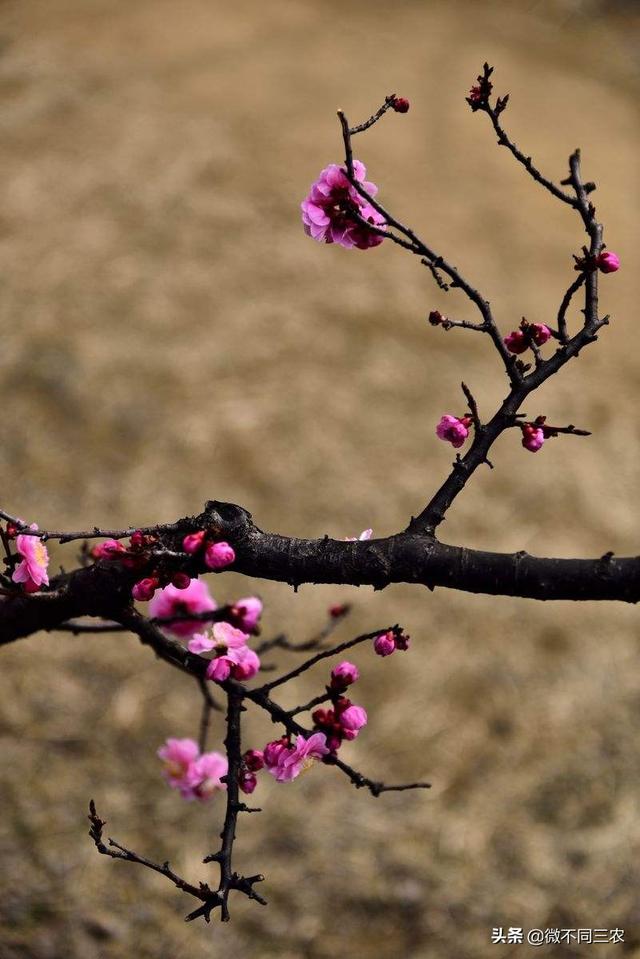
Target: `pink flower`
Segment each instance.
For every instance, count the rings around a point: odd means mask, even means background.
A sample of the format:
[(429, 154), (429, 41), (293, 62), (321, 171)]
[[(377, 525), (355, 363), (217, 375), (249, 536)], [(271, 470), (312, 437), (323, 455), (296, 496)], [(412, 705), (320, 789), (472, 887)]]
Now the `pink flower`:
[(239, 681), (244, 681), (251, 678), (256, 675), (260, 668), (260, 659), (256, 652), (247, 646), (241, 652), (241, 657), (239, 662), (231, 666), (231, 674), (233, 678)]
[(602, 251), (596, 259), (596, 264), (603, 273), (612, 273), (617, 271), (620, 267), (620, 259), (617, 254), (611, 251)]
[(226, 776), (228, 771), (228, 762), (226, 757), (217, 752), (213, 751), (201, 755), (191, 766), (189, 776), (192, 782), (191, 788), (192, 797), (202, 802), (207, 802), (216, 791), (226, 790), (226, 784), (221, 781), (221, 777)]
[(178, 789), (185, 798), (192, 798), (190, 794), (193, 786), (193, 778), (191, 774), (191, 766), (197, 758), (199, 752), (197, 743), (192, 739), (187, 738), (183, 739), (170, 738), (157, 752), (158, 757), (164, 761), (163, 775), (171, 787)]
[(132, 589), (132, 595), (134, 599), (141, 602), (145, 602), (152, 599), (159, 584), (158, 578), (153, 577), (147, 577), (135, 583)]
[(307, 739), (302, 735), (297, 736), (295, 747), (282, 740), (278, 743), (270, 743), (264, 750), (265, 767), (277, 782), (288, 782), (296, 778), (303, 771), (309, 768), (316, 760), (320, 759), (329, 752), (326, 745), (326, 736), (323, 732), (314, 733)]
[(443, 415), (436, 428), (436, 434), (440, 439), (451, 443), (454, 448), (459, 448), (463, 445), (469, 434), (470, 417), (459, 418), (447, 414)]
[(247, 644), (247, 635), (226, 622), (219, 622), (214, 624), (208, 632), (195, 634), (188, 644), (188, 648), (190, 652), (197, 654), (214, 650), (219, 655), (224, 655), (230, 650), (238, 650)]
[(235, 552), (228, 542), (220, 541), (209, 545), (205, 551), (204, 560), (207, 567), (214, 570), (218, 570), (226, 567), (235, 562), (236, 556)]
[(234, 621), (240, 629), (247, 633), (251, 633), (257, 625), (263, 610), (263, 605), (260, 599), (254, 596), (250, 596), (236, 601), (231, 608), (231, 613)]
[(532, 452), (538, 451), (542, 446), (545, 440), (543, 429), (529, 424), (527, 424), (522, 427), (523, 438), (522, 439), (522, 444), (524, 448)]
[[(13, 582), (22, 583), (25, 591), (31, 593), (37, 591), (40, 586), (49, 584), (47, 569), (49, 562), (48, 552), (46, 546), (37, 536), (18, 534), (16, 540), (17, 553), (23, 558), (13, 571), (12, 578)], [(32, 530), (38, 530), (38, 525), (34, 523), (28, 527)]]
[(363, 707), (355, 705), (350, 705), (340, 714), (339, 719), (341, 724), (345, 730), (354, 731), (356, 732), (366, 725), (368, 720), (367, 713)]
[(347, 661), (343, 661), (334, 667), (331, 672), (331, 687), (339, 689), (345, 689), (359, 679), (359, 671), (356, 665)]
[(371, 539), (373, 531), (370, 527), (362, 532), (358, 537), (346, 537), (343, 541), (367, 541)]
[(530, 326), (529, 331), (534, 343), (538, 346), (544, 345), (551, 337), (551, 330), (544, 324), (535, 323)]
[(231, 676), (240, 681), (250, 678), (256, 674), (261, 666), (258, 655), (246, 645), (248, 636), (227, 622), (218, 622), (208, 633), (194, 634), (188, 645), (190, 652), (197, 654), (214, 651), (214, 658), (209, 662), (206, 673), (207, 678), (222, 683)]
[(240, 772), (238, 779), (238, 784), (241, 791), (246, 794), (252, 794), (257, 785), (257, 778), (254, 772), (248, 770), (244, 770)]
[(91, 554), (95, 560), (116, 560), (119, 553), (126, 552), (126, 547), (120, 541), (113, 539), (108, 539), (92, 548)]
[(402, 114), (407, 113), (410, 107), (410, 103), (407, 99), (403, 97), (399, 97), (395, 96), (392, 103), (392, 107), (394, 111)]
[(374, 641), (374, 648), (377, 655), (384, 657), (391, 655), (395, 651), (396, 647), (394, 634), (392, 631), (388, 631), (377, 636)]
[(203, 530), (190, 534), (186, 535), (183, 540), (183, 547), (184, 551), (190, 554), (195, 554), (202, 548), (206, 534), (204, 530)]
[(515, 330), (505, 337), (503, 341), (509, 352), (513, 354), (522, 354), (529, 348), (530, 342), (528, 337), (523, 330)]
[[(189, 614), (195, 614), (213, 611), (217, 609), (217, 604), (211, 596), (205, 582), (199, 579), (191, 579), (186, 589), (178, 589), (175, 585), (171, 584), (162, 589), (157, 591), (151, 600), (148, 612), (151, 617), (162, 619)], [(196, 620), (182, 620), (174, 623), (162, 624), (163, 630), (178, 636), (190, 636), (203, 627), (203, 623)]]
[(262, 750), (247, 750), (242, 757), (247, 769), (253, 772), (256, 772), (260, 770), (264, 767), (264, 758)]
[[(301, 205), (302, 217), (305, 233), (319, 242), (331, 243), (335, 242), (347, 248), (367, 249), (378, 245), (385, 239), (357, 221), (357, 216), (378, 227), (384, 226), (384, 219), (357, 191), (349, 182), (345, 173), (337, 164), (331, 164), (322, 171), (317, 181), (313, 183), (310, 192)], [(359, 160), (353, 160), (354, 177), (371, 197), (376, 195), (377, 187), (372, 183), (365, 181), (366, 168)]]
[(263, 753), (263, 758), (264, 766), (268, 769), (277, 765), (278, 758), (283, 749), (289, 748), (288, 739), (284, 736), (277, 740), (269, 742), (265, 747)]

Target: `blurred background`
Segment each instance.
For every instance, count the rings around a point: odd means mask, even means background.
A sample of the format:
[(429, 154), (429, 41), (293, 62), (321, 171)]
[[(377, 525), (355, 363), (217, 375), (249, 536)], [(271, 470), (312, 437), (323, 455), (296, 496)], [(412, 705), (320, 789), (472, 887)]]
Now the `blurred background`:
[[(458, 386), (463, 375), (489, 417), (506, 386), (490, 344), (470, 333), (432, 329), (425, 320), (431, 309), (473, 319), (464, 298), (440, 292), (416, 261), (389, 243), (367, 253), (317, 245), (303, 235), (298, 205), (322, 167), (342, 159), (336, 108), (360, 122), (392, 91), (411, 99), (408, 116), (391, 115), (355, 144), (385, 204), (481, 286), (506, 334), (521, 320), (552, 322), (584, 237), (577, 217), (533, 183), (496, 142), (485, 116), (471, 114), (464, 99), (485, 58), (495, 65), (496, 92), (512, 94), (505, 122), (516, 141), (557, 181), (578, 143), (608, 243), (623, 259), (620, 273), (602, 279), (602, 309), (614, 317), (597, 342), (539, 393), (527, 413), (592, 429), (593, 437), (555, 439), (534, 458), (507, 435), (449, 513), (441, 538), (470, 546), (572, 556), (637, 552), (638, 421), (637, 322), (639, 9), (637, 2), (370, 0), (234, 0), (2, 0), (0, 52), (1, 468), (3, 507), (46, 528), (155, 523), (198, 512), (207, 497), (238, 502), (265, 528), (304, 536), (390, 535), (421, 509), (449, 469), (453, 453), (433, 435), (438, 417), (466, 409)], [(528, 947), (490, 945), (492, 927), (623, 927), (625, 945), (542, 947), (549, 956), (640, 956), (639, 872), (640, 688), (637, 611), (618, 605), (540, 603), (417, 589), (288, 588), (228, 574), (210, 581), (220, 603), (257, 590), (266, 602), (264, 631), (303, 639), (323, 622), (328, 603), (352, 601), (356, 608), (340, 639), (399, 620), (414, 637), (411, 651), (383, 661), (362, 648), (357, 700), (368, 708), (371, 724), (343, 754), (365, 773), (391, 781), (429, 777), (431, 793), (369, 797), (321, 767), (287, 787), (262, 778), (255, 798), (265, 811), (241, 823), (237, 868), (266, 874), (267, 909), (237, 898), (230, 926), (183, 925), (192, 902), (150, 872), (99, 857), (86, 835), (86, 806), (92, 796), (117, 840), (198, 880), (218, 875), (200, 861), (215, 846), (223, 805), (188, 806), (163, 784), (155, 751), (165, 737), (196, 735), (200, 700), (192, 682), (160, 664), (131, 636), (40, 635), (2, 650), (0, 674), (0, 878), (0, 959), (200, 959), (242, 954), (267, 959), (441, 959), (529, 954)], [(292, 705), (321, 690), (327, 673), (322, 668), (287, 694)], [(245, 745), (262, 746), (273, 730), (249, 715)], [(53, 565), (75, 565), (74, 548), (55, 550)]]

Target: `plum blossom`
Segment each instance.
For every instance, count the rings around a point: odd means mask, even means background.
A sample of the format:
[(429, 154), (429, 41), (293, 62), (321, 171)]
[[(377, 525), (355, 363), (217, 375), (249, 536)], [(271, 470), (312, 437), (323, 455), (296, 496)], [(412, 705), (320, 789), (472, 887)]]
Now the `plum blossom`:
[(221, 777), (227, 775), (228, 763), (224, 756), (216, 751), (199, 755), (199, 747), (193, 739), (181, 739), (169, 738), (157, 752), (158, 757), (164, 761), (163, 775), (171, 787), (179, 790), (182, 797), (188, 800), (196, 799), (206, 801), (218, 790), (226, 790), (226, 785), (221, 782)]
[[(209, 612), (217, 609), (217, 604), (210, 594), (206, 583), (199, 579), (191, 579), (186, 589), (178, 589), (175, 585), (170, 584), (156, 592), (150, 602), (148, 612), (151, 617), (160, 619)], [(192, 635), (204, 625), (196, 620), (183, 620), (172, 623), (162, 624), (162, 629), (171, 634), (184, 637)]]
[(159, 580), (155, 577), (146, 577), (134, 584), (131, 591), (134, 599), (141, 602), (146, 602), (152, 599), (159, 586)]
[(231, 606), (231, 616), (234, 622), (241, 630), (247, 633), (254, 631), (262, 614), (263, 609), (263, 605), (260, 599), (254, 596), (249, 596), (238, 600)]
[(508, 334), (503, 341), (509, 352), (518, 355), (524, 353), (529, 347), (530, 343), (529, 338), (523, 330), (519, 329)]
[(472, 421), (470, 417), (467, 416), (460, 418), (447, 414), (443, 415), (436, 428), (436, 434), (440, 439), (451, 443), (454, 448), (459, 448), (463, 445), (469, 434), (469, 427)]
[(344, 541), (354, 542), (355, 541), (367, 541), (371, 539), (373, 532), (372, 528), (368, 528), (361, 532), (358, 537), (345, 537)]
[[(331, 243), (335, 242), (346, 248), (368, 249), (382, 243), (384, 237), (372, 231), (359, 221), (357, 216), (377, 227), (384, 226), (384, 219), (357, 191), (349, 181), (344, 170), (335, 163), (323, 169), (317, 180), (312, 184), (310, 192), (301, 205), (303, 225), (306, 234), (319, 242)], [(378, 193), (376, 185), (365, 180), (366, 168), (359, 160), (353, 160), (354, 177), (371, 197)]]
[(213, 751), (201, 755), (192, 765), (190, 774), (193, 780), (192, 790), (193, 798), (203, 802), (207, 801), (217, 791), (226, 790), (226, 784), (221, 781), (221, 777), (226, 776), (228, 769), (228, 763), (227, 758), (218, 752)]
[(269, 744), (265, 747), (264, 754), (265, 769), (279, 782), (288, 782), (298, 777), (300, 773), (310, 768), (313, 763), (329, 753), (326, 743), (326, 734), (317, 732), (306, 738), (302, 735), (297, 735), (295, 747), (284, 739)]
[(108, 539), (103, 542), (94, 546), (91, 552), (92, 557), (97, 560), (114, 560), (118, 558), (118, 554), (126, 552), (126, 547), (120, 541), (113, 539)]
[(344, 689), (358, 680), (360, 674), (356, 665), (347, 661), (342, 661), (333, 668), (331, 672), (331, 687), (339, 689)]
[(157, 756), (164, 761), (163, 775), (171, 787), (178, 789), (185, 798), (191, 793), (193, 782), (191, 774), (191, 768), (199, 754), (198, 744), (192, 739), (188, 738), (183, 739), (169, 738), (163, 746), (158, 749)]
[(247, 646), (248, 635), (226, 622), (214, 623), (210, 631), (194, 634), (188, 645), (190, 652), (197, 654), (214, 651), (214, 658), (210, 660), (206, 674), (209, 679), (222, 683), (231, 676), (236, 679), (243, 680), (250, 678), (256, 674), (260, 667), (260, 660), (256, 653)]
[(206, 535), (205, 530), (201, 530), (194, 533), (186, 535), (183, 540), (183, 550), (189, 554), (197, 554), (203, 546)]
[(224, 541), (209, 544), (205, 550), (204, 561), (208, 568), (215, 570), (223, 569), (235, 562), (236, 555), (232, 546)]
[(347, 708), (340, 712), (339, 719), (344, 731), (345, 738), (349, 739), (354, 738), (358, 734), (359, 730), (367, 724), (368, 718), (366, 710), (360, 706), (350, 704)]
[(530, 326), (529, 330), (534, 343), (538, 346), (544, 345), (552, 336), (550, 329), (546, 324), (535, 323)]
[(401, 632), (397, 633), (392, 630), (390, 630), (377, 636), (374, 641), (374, 649), (377, 655), (384, 657), (391, 655), (396, 650), (406, 651), (409, 647), (410, 641), (410, 636)]
[(377, 636), (374, 641), (374, 649), (377, 655), (384, 657), (391, 655), (396, 650), (395, 638), (392, 631), (388, 631)]
[(522, 427), (522, 435), (523, 433), (522, 443), (523, 447), (529, 451), (534, 452), (538, 451), (542, 446), (545, 440), (544, 430), (531, 424), (527, 424)]
[[(35, 536), (19, 534), (16, 539), (16, 547), (21, 560), (13, 571), (12, 578), (13, 582), (22, 584), (25, 591), (30, 593), (35, 592), (43, 585), (49, 585), (47, 569), (49, 562), (49, 555), (44, 542)], [(34, 523), (29, 526), (29, 530), (38, 530), (38, 525)]]
[(596, 264), (603, 273), (612, 273), (617, 271), (620, 267), (620, 259), (618, 255), (611, 251), (602, 251), (596, 259)]

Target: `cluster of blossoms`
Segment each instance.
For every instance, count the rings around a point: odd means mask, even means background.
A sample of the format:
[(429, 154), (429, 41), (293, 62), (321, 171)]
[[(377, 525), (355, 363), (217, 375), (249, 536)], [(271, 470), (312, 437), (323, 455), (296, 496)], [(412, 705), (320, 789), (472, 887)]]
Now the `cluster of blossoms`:
[(196, 799), (203, 802), (209, 800), (216, 791), (226, 790), (226, 785), (221, 778), (227, 775), (228, 765), (226, 757), (215, 751), (201, 754), (195, 741), (188, 738), (183, 739), (169, 738), (157, 752), (158, 757), (164, 762), (163, 775), (170, 786), (178, 790), (183, 798), (190, 801)]
[[(313, 728), (310, 734), (284, 735), (267, 743), (263, 750), (249, 749), (241, 757), (237, 780), (240, 791), (252, 794), (257, 785), (257, 773), (263, 769), (279, 783), (291, 782), (317, 762), (336, 754), (343, 742), (355, 740), (368, 721), (367, 711), (346, 697), (345, 692), (360, 676), (357, 666), (344, 659), (332, 669), (324, 698), (330, 703), (329, 707), (316, 709), (312, 712)], [(178, 789), (185, 799), (207, 799), (216, 789), (227, 788), (221, 780), (227, 775), (227, 761), (217, 753), (200, 754), (196, 743), (190, 739), (169, 739), (157, 753), (165, 762), (164, 775), (171, 786)], [(237, 679), (247, 679), (247, 664), (254, 660), (259, 668), (259, 659), (246, 645), (246, 636), (226, 622), (215, 623), (211, 634), (194, 634), (188, 645), (191, 652), (198, 653), (216, 651), (206, 675), (222, 682), (230, 676)], [(384, 658), (397, 650), (408, 650), (410, 638), (396, 628), (377, 635), (374, 640), (374, 651)], [(344, 613), (344, 607), (336, 608), (338, 616)]]
[[(305, 233), (318, 242), (337, 243), (346, 248), (368, 249), (379, 245), (385, 238), (371, 229), (366, 224), (379, 228), (385, 225), (384, 219), (367, 200), (362, 197), (347, 177), (346, 173), (338, 164), (332, 164), (322, 170), (318, 178), (312, 185), (309, 193), (301, 205), (302, 217)], [(353, 160), (354, 178), (372, 198), (378, 191), (376, 185), (365, 180), (366, 168), (359, 160)]]
[(330, 683), (327, 687), (327, 695), (331, 703), (331, 708), (317, 708), (312, 714), (314, 725), (314, 731), (325, 734), (325, 746), (329, 752), (336, 753), (344, 740), (350, 741), (355, 739), (368, 720), (366, 711), (363, 707), (353, 704), (344, 694), (347, 688), (359, 678), (359, 671), (355, 665), (345, 660), (332, 669)]
[(195, 654), (212, 653), (206, 672), (207, 678), (217, 682), (223, 682), (230, 678), (242, 681), (252, 678), (260, 670), (260, 658), (247, 644), (249, 636), (229, 623), (223, 621), (215, 623), (208, 631), (201, 633), (194, 633), (188, 643), (188, 650)]
[(523, 353), (534, 345), (539, 347), (548, 342), (552, 335), (550, 328), (544, 324), (536, 323), (528, 323), (524, 317), (518, 330), (513, 331), (506, 336), (503, 341), (508, 350), (513, 354), (519, 355)]
[[(128, 547), (117, 539), (108, 539), (93, 548), (90, 555), (96, 560), (117, 561), (130, 570), (141, 569), (149, 565), (154, 547), (159, 540), (156, 535), (137, 530), (131, 535)], [(220, 570), (229, 566), (235, 562), (235, 552), (230, 544), (225, 541), (217, 541), (209, 531), (201, 530), (183, 537), (183, 551), (191, 556), (201, 554), (204, 563), (210, 570)], [(169, 584), (178, 590), (187, 590), (193, 581), (188, 574), (180, 571), (169, 575), (159, 569), (135, 582), (131, 594), (136, 601), (144, 602), (152, 600), (157, 590)]]
[[(218, 605), (210, 593), (206, 583), (199, 579), (191, 579), (187, 587), (181, 590), (171, 584), (157, 591), (149, 604), (149, 614), (154, 618), (161, 620), (171, 620), (175, 618), (174, 622), (162, 623), (163, 629), (174, 635), (182, 637), (190, 636), (202, 629), (202, 621), (197, 619), (186, 619), (190, 615), (198, 615), (213, 612), (218, 609)], [(263, 609), (262, 601), (257, 596), (249, 596), (238, 600), (224, 610), (224, 620), (245, 633), (254, 633), (258, 631), (258, 625)]]
[[(15, 565), (12, 574), (12, 581), (21, 585), (25, 592), (30, 593), (36, 592), (44, 585), (49, 585), (48, 571), (49, 557), (47, 549), (43, 541), (36, 536), (22, 534), (18, 531), (25, 525), (19, 527), (12, 523), (7, 523), (6, 535), (8, 540), (15, 539), (17, 553), (21, 560)], [(33, 523), (28, 528), (33, 531), (39, 530), (37, 524)]]

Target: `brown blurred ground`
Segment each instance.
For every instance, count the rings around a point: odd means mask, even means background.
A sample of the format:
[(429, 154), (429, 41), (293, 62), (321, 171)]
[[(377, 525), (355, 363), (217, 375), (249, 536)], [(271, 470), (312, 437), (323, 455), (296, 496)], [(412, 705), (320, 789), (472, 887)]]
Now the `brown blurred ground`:
[[(586, 175), (599, 181), (598, 209), (626, 269), (603, 281), (603, 308), (615, 318), (597, 345), (547, 387), (532, 413), (591, 427), (595, 437), (552, 442), (533, 458), (510, 436), (455, 506), (443, 532), (449, 542), (566, 556), (637, 551), (637, 270), (637, 5), (566, 2), (221, 2), (201, 0), (6, 0), (0, 6), (2, 348), (1, 495), (5, 507), (49, 527), (154, 522), (197, 511), (209, 496), (242, 503), (263, 527), (304, 535), (391, 533), (420, 509), (449, 466), (451, 454), (432, 434), (443, 410), (459, 411), (461, 373), (488, 412), (505, 391), (491, 350), (472, 336), (429, 329), (424, 317), (434, 306), (467, 316), (464, 301), (445, 298), (413, 261), (389, 244), (367, 254), (317, 246), (302, 235), (297, 205), (321, 166), (341, 158), (335, 108), (361, 119), (392, 89), (412, 99), (408, 117), (391, 116), (356, 146), (387, 203), (483, 285), (506, 331), (521, 318), (549, 320), (571, 276), (570, 254), (583, 242), (576, 218), (533, 185), (496, 144), (483, 117), (472, 117), (462, 99), (485, 57), (497, 65), (497, 88), (512, 93), (507, 125), (547, 172), (562, 177), (570, 149), (582, 144)], [(638, 820), (640, 689), (636, 611), (618, 606), (539, 604), (396, 587), (382, 592), (258, 585), (268, 603), (267, 628), (302, 636), (320, 622), (328, 601), (356, 601), (353, 631), (400, 619), (415, 637), (412, 652), (383, 662), (364, 651), (360, 695), (372, 722), (349, 755), (365, 771), (390, 779), (430, 777), (432, 793), (371, 799), (319, 768), (289, 788), (262, 781), (257, 797), (266, 812), (241, 824), (239, 867), (267, 873), (268, 909), (237, 901), (231, 926), (184, 926), (188, 903), (157, 877), (98, 858), (85, 835), (86, 802), (93, 795), (117, 839), (198, 879), (212, 875), (198, 861), (214, 846), (219, 810), (182, 805), (161, 783), (153, 751), (166, 736), (194, 734), (199, 703), (189, 681), (158, 665), (132, 638), (35, 637), (3, 651), (0, 678), (1, 796), (0, 958), (5, 959), (193, 959), (241, 955), (284, 958), (445, 959), (530, 954), (489, 944), (492, 926), (625, 927), (628, 945), (539, 949), (539, 955), (640, 955)], [(228, 575), (213, 583), (220, 601), (256, 588)], [(248, 745), (262, 743), (270, 732), (258, 723)], [(316, 692), (324, 673), (296, 694)]]

